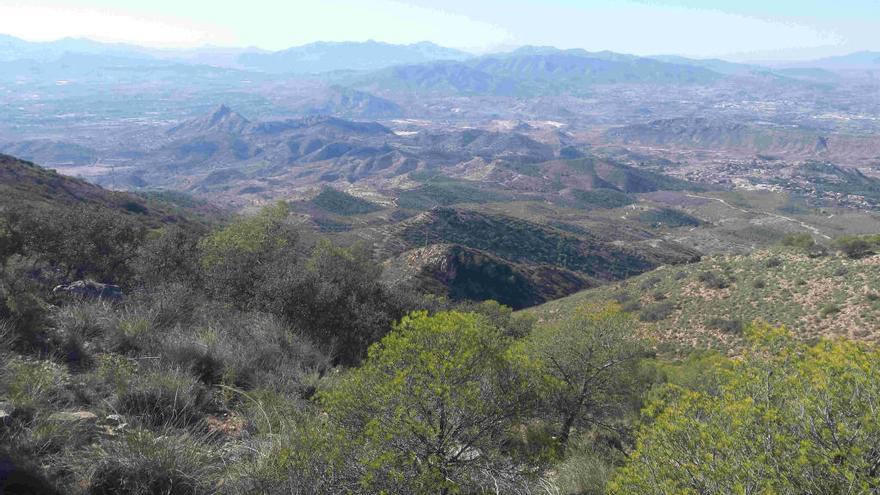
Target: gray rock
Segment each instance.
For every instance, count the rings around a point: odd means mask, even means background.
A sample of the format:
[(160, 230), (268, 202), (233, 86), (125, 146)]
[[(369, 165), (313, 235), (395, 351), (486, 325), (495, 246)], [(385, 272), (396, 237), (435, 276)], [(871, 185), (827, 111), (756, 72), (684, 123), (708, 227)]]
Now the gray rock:
[(110, 415), (109, 415), (105, 418), (107, 423), (111, 423), (116, 425), (120, 425), (125, 423), (124, 417), (122, 415), (118, 414), (112, 414)]
[(98, 419), (97, 415), (88, 411), (64, 411), (51, 414), (48, 419), (52, 421), (67, 422), (96, 423)]
[(120, 287), (115, 285), (99, 283), (91, 280), (79, 280), (66, 285), (59, 285), (53, 289), (53, 293), (86, 298), (114, 301), (118, 301), (122, 299), (123, 293)]

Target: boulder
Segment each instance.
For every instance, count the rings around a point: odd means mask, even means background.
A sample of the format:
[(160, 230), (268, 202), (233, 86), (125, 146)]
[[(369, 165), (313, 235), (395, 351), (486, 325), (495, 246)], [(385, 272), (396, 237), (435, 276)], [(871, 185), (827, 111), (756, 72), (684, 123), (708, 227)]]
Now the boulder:
[(112, 415), (108, 415), (105, 419), (106, 422), (114, 425), (117, 426), (124, 424), (125, 424), (125, 420), (123, 416), (119, 414), (110, 414)]
[(53, 293), (79, 297), (114, 301), (118, 301), (122, 299), (123, 295), (121, 288), (117, 285), (105, 284), (89, 280), (79, 280), (66, 285), (59, 285), (53, 289)]
[(52, 421), (91, 424), (97, 423), (98, 418), (95, 414), (88, 411), (63, 411), (51, 414), (48, 419)]

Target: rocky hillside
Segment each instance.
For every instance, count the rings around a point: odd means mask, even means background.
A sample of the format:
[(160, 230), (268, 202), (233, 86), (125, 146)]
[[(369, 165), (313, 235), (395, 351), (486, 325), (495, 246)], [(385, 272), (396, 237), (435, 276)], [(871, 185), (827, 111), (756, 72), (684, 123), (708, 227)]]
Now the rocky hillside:
[(583, 304), (616, 301), (639, 317), (642, 332), (655, 339), (662, 350), (712, 349), (736, 353), (744, 326), (757, 319), (790, 327), (801, 339), (812, 340), (818, 337), (844, 337), (873, 342), (880, 341), (880, 256), (851, 259), (838, 255), (811, 257), (795, 248), (773, 248), (748, 255), (711, 257), (697, 263), (676, 267), (664, 267), (620, 283), (582, 292), (541, 306), (532, 310), (542, 319), (554, 319)]
[(436, 244), (410, 250), (386, 262), (385, 278), (394, 284), (412, 284), (430, 293), (445, 296), (454, 301), (474, 300), (479, 301), (491, 299), (514, 309), (521, 309), (559, 298), (586, 288), (598, 285), (598, 282), (580, 274), (554, 266), (512, 262), (480, 250), (453, 244)]

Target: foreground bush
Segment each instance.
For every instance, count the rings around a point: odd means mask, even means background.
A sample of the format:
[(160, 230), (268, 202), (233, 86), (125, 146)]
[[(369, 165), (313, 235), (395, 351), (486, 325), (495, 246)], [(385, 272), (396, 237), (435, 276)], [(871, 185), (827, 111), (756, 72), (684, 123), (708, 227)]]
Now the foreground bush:
[(755, 347), (745, 358), (717, 370), (721, 384), (716, 391), (696, 391), (670, 385), (658, 400), (645, 410), (647, 420), (627, 466), (619, 472), (610, 486), (613, 494), (713, 493), (876, 493), (880, 486), (880, 415), (880, 351), (871, 346), (845, 341), (822, 341), (812, 347), (796, 344), (785, 330), (761, 326), (748, 330)]
[(522, 413), (529, 410), (532, 398), (522, 371), (526, 364), (509, 353), (509, 340), (483, 316), (446, 311), (433, 316), (418, 312), (403, 319), (388, 336), (372, 348), (363, 366), (352, 371), (333, 387), (321, 393), (320, 402), (337, 425), (351, 433), (362, 454), (357, 461), (365, 469), (360, 479), (369, 492), (438, 493), (481, 492), (499, 484), (508, 492), (523, 483), (523, 467), (513, 464), (501, 448)]
[(158, 434), (145, 430), (137, 429), (126, 433), (119, 439), (102, 441), (77, 462), (77, 467), (85, 473), (86, 493), (94, 495), (194, 495), (215, 493), (222, 464), (221, 453), (186, 433), (172, 430)]

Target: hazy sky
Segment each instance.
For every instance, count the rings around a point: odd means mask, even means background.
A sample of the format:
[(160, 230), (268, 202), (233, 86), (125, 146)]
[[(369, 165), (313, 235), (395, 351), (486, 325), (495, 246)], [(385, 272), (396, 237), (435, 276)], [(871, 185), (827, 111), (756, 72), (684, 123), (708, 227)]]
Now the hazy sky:
[(880, 0), (454, 0), (440, 1), (418, 0), (80, 0), (0, 0), (0, 32), (31, 40), (48, 40), (71, 36), (165, 47), (189, 47), (202, 45), (245, 46), (279, 49), (319, 40), (334, 41), (374, 39), (398, 44), (427, 40), (443, 45), (481, 52), (528, 44), (615, 51), (645, 55), (674, 53), (695, 56), (722, 56), (741, 59), (788, 59), (830, 55), (862, 50), (880, 50)]

